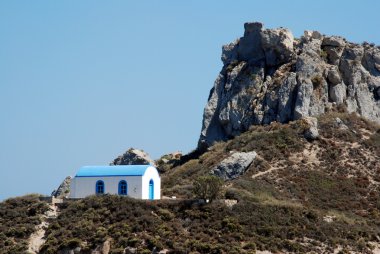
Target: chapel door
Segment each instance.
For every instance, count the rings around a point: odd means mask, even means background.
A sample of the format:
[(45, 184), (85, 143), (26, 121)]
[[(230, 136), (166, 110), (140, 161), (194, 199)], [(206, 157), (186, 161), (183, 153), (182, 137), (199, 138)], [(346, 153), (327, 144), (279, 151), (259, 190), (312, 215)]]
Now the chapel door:
[(149, 183), (149, 199), (152, 200), (154, 199), (154, 183), (152, 179), (151, 179)]

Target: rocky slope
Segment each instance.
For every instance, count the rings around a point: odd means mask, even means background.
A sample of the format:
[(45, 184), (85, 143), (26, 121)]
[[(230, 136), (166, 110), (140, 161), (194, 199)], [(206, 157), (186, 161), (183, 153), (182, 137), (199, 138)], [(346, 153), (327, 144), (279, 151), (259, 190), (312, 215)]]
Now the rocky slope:
[(316, 31), (305, 31), (304, 35), (297, 40), (287, 28), (264, 29), (263, 24), (255, 22), (245, 24), (244, 36), (229, 44), (223, 46), (222, 59), (224, 65), (215, 82), (214, 86), (211, 90), (207, 104), (204, 111), (203, 124), (199, 142), (199, 148), (204, 148), (212, 144), (216, 141), (224, 140), (236, 136), (245, 131), (252, 125), (268, 124), (275, 121), (283, 123), (309, 116), (319, 115), (336, 106), (345, 107), (349, 113), (354, 112), (370, 120), (380, 122), (380, 48), (368, 43), (358, 44), (347, 42), (344, 38), (337, 36), (325, 36)]
[[(261, 253), (313, 253), (378, 253), (380, 238), (380, 126), (354, 114), (332, 111), (318, 116), (317, 138), (313, 140), (305, 139), (305, 133), (311, 127), (303, 118), (286, 124), (273, 123), (266, 126), (251, 126), (248, 131), (228, 141), (215, 144), (197, 159), (192, 159), (179, 166), (169, 165), (165, 173), (161, 174), (163, 195), (178, 198), (149, 202), (109, 195), (95, 196), (80, 200), (69, 200), (59, 205), (59, 216), (50, 220), (44, 236), (44, 242), (39, 253), (77, 254), (98, 253), (106, 254), (139, 253)], [(218, 199), (208, 205), (193, 199), (193, 184), (197, 178), (212, 173), (224, 179), (223, 189)], [(13, 229), (8, 229), (0, 240), (0, 246), (12, 245)]]
[[(244, 243), (253, 243), (258, 250), (268, 250), (272, 253), (379, 253), (380, 233), (380, 159), (380, 126), (356, 115), (342, 112), (331, 111), (318, 116), (317, 132), (319, 136), (314, 140), (306, 139), (305, 134), (310, 128), (304, 118), (284, 124), (275, 123), (265, 126), (251, 126), (249, 130), (234, 138), (214, 144), (202, 155), (168, 171), (162, 177), (165, 195), (180, 198), (191, 198), (193, 182), (198, 177), (211, 172), (225, 180), (224, 198), (227, 205), (235, 200), (239, 201), (231, 209), (235, 214), (239, 226), (250, 230), (252, 238), (245, 234), (242, 241), (238, 241), (242, 247), (235, 253), (251, 253), (249, 248), (244, 249)], [(237, 243), (231, 240), (231, 245)]]

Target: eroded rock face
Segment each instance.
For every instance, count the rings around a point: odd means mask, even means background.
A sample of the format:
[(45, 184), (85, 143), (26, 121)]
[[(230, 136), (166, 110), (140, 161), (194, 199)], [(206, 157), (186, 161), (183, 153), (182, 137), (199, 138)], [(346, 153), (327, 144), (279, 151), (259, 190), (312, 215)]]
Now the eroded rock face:
[(216, 80), (212, 89), (204, 112), (202, 129), (199, 141), (199, 148), (204, 148), (212, 145), (215, 141), (226, 140), (246, 131), (252, 125), (269, 124), (274, 121), (285, 123), (289, 121), (322, 114), (333, 105), (341, 105), (346, 107), (349, 112), (355, 112), (373, 121), (380, 122), (380, 48), (368, 44), (360, 45), (348, 42), (344, 38), (337, 36), (325, 36), (316, 31), (306, 31), (300, 39), (295, 39), (289, 30), (284, 28), (270, 29), (264, 29), (262, 23), (254, 22), (244, 24), (245, 29), (244, 36), (229, 44), (223, 46), (222, 59), (224, 65)]
[(236, 152), (232, 153), (229, 157), (225, 159), (217, 166), (213, 169), (212, 168), (211, 173), (223, 179), (224, 180), (231, 180), (236, 178), (245, 173), (256, 157), (256, 152), (252, 151), (254, 152)]
[(151, 165), (155, 166), (155, 163), (145, 151), (137, 149), (131, 148), (130, 148), (123, 154), (117, 157), (114, 161), (109, 164), (112, 165)]

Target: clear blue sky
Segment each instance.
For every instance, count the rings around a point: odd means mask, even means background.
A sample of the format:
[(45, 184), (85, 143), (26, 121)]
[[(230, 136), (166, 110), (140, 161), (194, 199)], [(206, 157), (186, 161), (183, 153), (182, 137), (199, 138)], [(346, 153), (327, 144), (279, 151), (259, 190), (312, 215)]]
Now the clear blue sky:
[(179, 150), (187, 152), (195, 148), (200, 131), (203, 109), (214, 80), (222, 66), (220, 59), (222, 45), (232, 41), (243, 34), (243, 23), (249, 21), (260, 21), (270, 28), (282, 26), (290, 29), (298, 37), (306, 30), (317, 30), (329, 35), (341, 35), (354, 42), (369, 41), (380, 45), (380, 34), (379, 1), (265, 1), (140, 1), (32, 1), (2, 0), (0, 6), (0, 199), (30, 193), (49, 194), (68, 175), (73, 175), (80, 166), (106, 164), (130, 147), (145, 149), (154, 158), (169, 152)]

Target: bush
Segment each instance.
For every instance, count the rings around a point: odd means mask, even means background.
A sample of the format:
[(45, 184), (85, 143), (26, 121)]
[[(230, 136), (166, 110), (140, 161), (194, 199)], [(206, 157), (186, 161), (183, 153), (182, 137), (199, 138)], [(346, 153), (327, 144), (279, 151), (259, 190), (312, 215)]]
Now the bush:
[(204, 176), (198, 177), (195, 181), (193, 185), (193, 192), (196, 198), (211, 202), (217, 198), (221, 190), (222, 184), (223, 183), (221, 179), (215, 176), (209, 175), (208, 176)]

